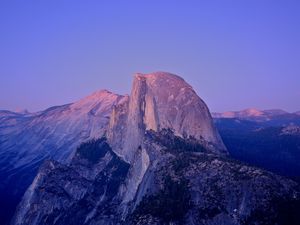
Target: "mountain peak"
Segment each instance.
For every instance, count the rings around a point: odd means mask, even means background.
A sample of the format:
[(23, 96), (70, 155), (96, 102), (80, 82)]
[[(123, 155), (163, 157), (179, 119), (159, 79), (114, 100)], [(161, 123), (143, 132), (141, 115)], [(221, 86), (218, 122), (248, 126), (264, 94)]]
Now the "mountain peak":
[(206, 105), (196, 93), (191, 86), (178, 76), (170, 73), (162, 72), (154, 72), (156, 73), (145, 74), (137, 73), (134, 77), (131, 94), (127, 104), (115, 110), (111, 119), (111, 129), (109, 132), (109, 140), (114, 149), (130, 163), (134, 154), (133, 150), (138, 148), (142, 142), (146, 131), (153, 131), (158, 132), (165, 129), (169, 129), (173, 131), (176, 136), (185, 137), (193, 137), (200, 141), (204, 140), (208, 143), (211, 143), (211, 150), (220, 153), (226, 152), (226, 149), (214, 126), (210, 113)]
[(85, 99), (97, 98), (101, 98), (105, 97), (104, 98), (110, 95), (117, 95), (115, 94), (110, 91), (105, 89), (100, 89), (102, 90), (98, 90), (89, 95), (84, 98)]
[(259, 116), (263, 115), (263, 112), (255, 108), (249, 108), (244, 110), (240, 113), (244, 115), (241, 116)]
[(101, 103), (105, 105), (107, 102), (107, 105), (111, 105), (110, 103), (115, 101), (117, 98), (121, 97), (123, 97), (119, 95), (111, 92), (105, 89), (97, 91), (96, 91), (90, 95), (87, 96), (74, 103), (73, 103), (71, 107), (74, 109), (81, 108), (79, 109), (84, 109), (84, 108), (88, 110), (101, 102)]
[(172, 93), (177, 91), (175, 90), (179, 90), (183, 91), (184, 90), (180, 88), (185, 88), (192, 89), (192, 87), (187, 83), (186, 83), (184, 79), (177, 75), (171, 73), (165, 72), (152, 72), (154, 73), (145, 74), (139, 73), (135, 74), (134, 81), (135, 84), (135, 80), (140, 82), (144, 81), (146, 85), (152, 89), (157, 89), (155, 90), (159, 92), (157, 93), (167, 92)]
[(147, 73), (149, 74), (137, 73), (136, 72), (135, 77), (141, 79), (155, 80), (160, 79), (172, 79), (173, 81), (176, 80), (184, 81), (184, 79), (179, 76), (168, 72), (158, 71), (157, 72)]

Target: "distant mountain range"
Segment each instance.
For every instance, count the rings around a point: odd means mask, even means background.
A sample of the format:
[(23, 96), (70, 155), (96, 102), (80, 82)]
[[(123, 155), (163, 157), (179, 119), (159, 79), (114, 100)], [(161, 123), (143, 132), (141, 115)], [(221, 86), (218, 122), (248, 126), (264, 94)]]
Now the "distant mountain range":
[(235, 118), (240, 119), (253, 121), (260, 122), (264, 122), (268, 123), (269, 120), (270, 124), (277, 125), (279, 125), (300, 124), (300, 111), (292, 113), (290, 113), (280, 109), (262, 110), (260, 110), (252, 108), (249, 108), (244, 110), (238, 111), (231, 111), (220, 113), (212, 113), (213, 118), (226, 118), (231, 119)]

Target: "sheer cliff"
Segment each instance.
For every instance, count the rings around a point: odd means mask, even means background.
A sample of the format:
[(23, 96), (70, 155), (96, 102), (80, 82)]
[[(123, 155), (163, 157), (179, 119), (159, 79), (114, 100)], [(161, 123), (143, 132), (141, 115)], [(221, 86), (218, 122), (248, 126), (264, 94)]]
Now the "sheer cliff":
[(136, 74), (134, 78), (133, 85), (130, 97), (120, 106), (115, 106), (111, 119), (110, 126), (108, 132), (108, 140), (114, 151), (124, 157), (124, 159), (130, 162), (134, 156), (135, 151), (142, 143), (144, 135), (147, 130), (159, 131), (163, 129), (169, 129), (173, 131), (175, 135), (182, 137), (193, 137), (204, 144), (215, 153), (226, 154), (227, 151), (218, 133), (215, 128), (209, 111), (206, 105), (195, 92), (192, 87), (181, 78), (173, 74), (162, 72), (149, 74)]

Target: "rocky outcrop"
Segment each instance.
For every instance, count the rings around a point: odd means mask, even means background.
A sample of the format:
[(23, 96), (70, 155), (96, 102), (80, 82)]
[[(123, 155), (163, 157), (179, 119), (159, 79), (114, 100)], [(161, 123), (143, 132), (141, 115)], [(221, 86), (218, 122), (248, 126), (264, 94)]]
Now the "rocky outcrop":
[(131, 162), (134, 156), (135, 152), (142, 143), (144, 135), (147, 130), (159, 131), (163, 129), (171, 129), (175, 135), (182, 137), (193, 137), (199, 141), (206, 142), (207, 148), (214, 152), (222, 154), (226, 153), (226, 149), (220, 137), (213, 124), (212, 118), (206, 105), (195, 92), (190, 85), (186, 83), (183, 79), (173, 74), (160, 72), (149, 74), (136, 74), (134, 78), (133, 85), (130, 97), (120, 106), (115, 108), (112, 116), (108, 133), (108, 140), (113, 149), (127, 161)]
[(123, 198), (125, 202), (132, 201), (149, 165), (149, 158), (152, 153), (145, 147), (144, 142), (145, 134), (149, 131), (159, 132), (166, 129), (171, 131), (177, 136), (185, 138), (193, 138), (199, 142), (202, 146), (217, 154), (226, 154), (227, 150), (214, 126), (208, 109), (206, 105), (195, 92), (190, 85), (186, 83), (183, 79), (173, 74), (162, 72), (148, 74), (135, 74), (132, 89), (130, 97), (123, 100), (122, 103), (114, 107), (107, 135), (108, 141), (113, 150), (124, 160), (132, 165), (131, 174), (128, 180), (128, 190)]
[[(30, 224), (34, 225), (71, 224), (113, 224), (148, 224), (155, 224), (159, 225), (168, 224), (216, 224), (233, 224), (237, 225), (248, 224), (297, 224), (299, 218), (297, 211), (300, 206), (300, 189), (297, 183), (257, 168), (251, 167), (217, 154), (210, 153), (194, 139), (184, 139), (175, 135), (169, 130), (163, 130), (159, 133), (152, 131), (147, 132), (144, 139), (144, 144), (138, 151), (148, 168), (142, 177), (133, 177), (134, 171), (137, 167), (124, 161), (114, 153), (104, 139), (84, 144), (78, 149), (70, 165), (66, 166), (51, 161), (44, 164), (34, 182), (27, 191), (14, 219), (13, 224), (18, 225)], [(132, 189), (131, 180), (139, 180), (138, 188), (133, 198), (128, 198)], [(144, 148), (149, 154), (145, 155)]]
[(143, 198), (128, 218), (125, 224), (186, 224), (218, 225), (223, 224), (229, 225), (256, 224), (297, 224), (300, 218), (297, 212), (300, 206), (300, 190), (298, 184), (283, 178), (259, 169), (247, 166), (215, 155), (200, 153), (185, 152), (175, 155), (171, 155), (169, 159), (154, 169), (151, 183), (156, 184), (156, 190), (152, 193), (149, 191)]
[(110, 148), (104, 139), (99, 139), (81, 145), (77, 151), (69, 166), (64, 165), (54, 161), (46, 161), (43, 165), (34, 181), (25, 194), (24, 198), (18, 208), (16, 216), (13, 220), (13, 224), (89, 224), (93, 224), (92, 221), (96, 218), (100, 218), (97, 224), (114, 224), (113, 215), (117, 215), (117, 207), (121, 200), (117, 197), (119, 185), (125, 180), (129, 165), (120, 159)]

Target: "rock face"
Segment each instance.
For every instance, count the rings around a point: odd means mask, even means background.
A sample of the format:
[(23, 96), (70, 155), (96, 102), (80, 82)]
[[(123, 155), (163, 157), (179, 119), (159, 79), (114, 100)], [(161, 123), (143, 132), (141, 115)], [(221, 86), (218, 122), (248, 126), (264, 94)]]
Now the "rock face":
[(153, 174), (151, 183), (156, 184), (155, 191), (147, 193), (132, 213), (128, 216), (127, 221), (123, 224), (205, 224), (212, 224), (216, 225), (225, 224), (297, 224), (299, 220), (298, 211), (300, 206), (299, 185), (275, 175), (259, 169), (247, 166), (237, 162), (214, 155), (202, 153), (184, 152), (171, 156), (152, 171)]
[(128, 202), (133, 200), (140, 184), (149, 166), (149, 155), (152, 154), (144, 145), (144, 138), (147, 131), (159, 132), (165, 129), (169, 129), (177, 136), (185, 138), (193, 137), (200, 143), (212, 152), (219, 154), (226, 154), (227, 151), (220, 137), (213, 124), (213, 121), (206, 105), (195, 92), (190, 85), (186, 83), (183, 79), (174, 74), (160, 72), (149, 74), (135, 74), (131, 94), (131, 96), (115, 107), (112, 114), (107, 136), (108, 142), (114, 151), (124, 160), (134, 166), (130, 169), (131, 175), (126, 186), (127, 190), (124, 195), (124, 201)]
[(212, 118), (206, 105), (195, 92), (190, 85), (186, 83), (183, 79), (175, 75), (161, 72), (149, 74), (136, 74), (134, 78), (131, 94), (127, 101), (121, 106), (115, 108), (111, 120), (108, 136), (109, 142), (115, 152), (124, 157), (126, 161), (131, 161), (135, 152), (142, 143), (144, 135), (147, 130), (159, 131), (163, 129), (171, 129), (175, 135), (182, 137), (187, 137), (191, 136), (200, 141), (213, 151), (220, 153), (226, 153), (226, 149), (220, 137), (213, 124)]
[(4, 225), (4, 220), (9, 216), (14, 209), (16, 205), (36, 175), (38, 168), (44, 160), (52, 158), (61, 162), (66, 162), (68, 158), (72, 158), (72, 153), (82, 142), (86, 142), (90, 139), (101, 137), (106, 132), (113, 105), (118, 104), (124, 97), (112, 93), (104, 90), (105, 91), (99, 91), (75, 103), (51, 108), (34, 114), (26, 113), (17, 113), (6, 111), (0, 111), (0, 183), (0, 196), (1, 200), (0, 209), (0, 223)]
[[(41, 168), (37, 176), (32, 184), (25, 194), (24, 198), (19, 207), (18, 212), (14, 220), (14, 224), (82, 224), (90, 222), (96, 216), (100, 217), (99, 213), (104, 215), (100, 220), (105, 224), (110, 224), (106, 222), (112, 220), (111, 217), (105, 218), (108, 214), (114, 214), (118, 203), (117, 195), (119, 186), (123, 182), (128, 170), (129, 165), (121, 160), (110, 148), (103, 138), (96, 141), (91, 141), (80, 146), (69, 166), (64, 165), (54, 161), (46, 161)], [(27, 206), (33, 206), (38, 205), (41, 207), (31, 207), (29, 212)], [(48, 203), (42, 206), (40, 203), (41, 200)]]

